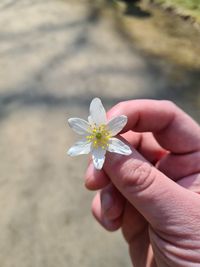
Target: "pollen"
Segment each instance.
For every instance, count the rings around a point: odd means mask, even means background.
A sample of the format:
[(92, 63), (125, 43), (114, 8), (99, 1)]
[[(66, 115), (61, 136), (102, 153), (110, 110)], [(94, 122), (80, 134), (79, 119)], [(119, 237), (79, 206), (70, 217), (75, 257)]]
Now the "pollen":
[(111, 137), (111, 135), (106, 126), (106, 125), (101, 124), (103, 125), (97, 126), (98, 125), (91, 126), (91, 135), (86, 136), (87, 140), (92, 143), (93, 147), (95, 148), (99, 148), (106, 149), (108, 146), (109, 140)]

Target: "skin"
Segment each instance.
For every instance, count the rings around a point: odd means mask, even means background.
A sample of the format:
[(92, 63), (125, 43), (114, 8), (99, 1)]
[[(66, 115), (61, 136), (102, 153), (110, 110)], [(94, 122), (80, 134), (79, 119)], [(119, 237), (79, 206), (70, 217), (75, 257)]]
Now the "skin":
[(91, 162), (85, 176), (85, 184), (88, 189), (97, 191), (92, 204), (92, 212), (99, 223), (107, 230), (114, 231), (121, 228), (123, 235), (129, 246), (130, 254), (134, 267), (193, 267), (200, 266), (200, 149), (200, 127), (196, 122), (174, 104), (168, 101), (144, 100), (132, 100), (117, 104), (108, 113), (108, 118), (125, 114), (128, 118), (128, 122), (121, 135), (122, 139), (126, 140), (133, 152), (130, 156), (124, 156), (114, 153), (107, 153), (103, 170), (99, 171), (95, 170)]

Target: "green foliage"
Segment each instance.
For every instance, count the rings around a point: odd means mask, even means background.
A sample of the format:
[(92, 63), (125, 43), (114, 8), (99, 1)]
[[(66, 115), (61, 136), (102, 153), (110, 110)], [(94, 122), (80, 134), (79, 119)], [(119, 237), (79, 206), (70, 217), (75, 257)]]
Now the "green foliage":
[(162, 5), (166, 7), (171, 7), (177, 11), (177, 13), (188, 16), (192, 17), (194, 20), (200, 24), (200, 0), (151, 0), (152, 2), (161, 4)]
[(193, 10), (199, 10), (200, 12), (200, 0), (155, 0), (155, 2), (159, 2), (164, 4), (168, 4), (173, 6), (174, 5), (178, 7), (180, 6), (181, 7)]

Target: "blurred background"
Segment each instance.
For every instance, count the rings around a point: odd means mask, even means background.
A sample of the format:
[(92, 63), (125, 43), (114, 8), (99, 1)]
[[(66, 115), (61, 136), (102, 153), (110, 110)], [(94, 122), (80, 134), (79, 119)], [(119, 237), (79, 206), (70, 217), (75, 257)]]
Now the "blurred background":
[(198, 121), (200, 112), (200, 29), (199, 24), (200, 5), (198, 0), (185, 1), (181, 0), (122, 1), (90, 0), (1, 0), (0, 5), (0, 179), (0, 267), (49, 267), (80, 266), (84, 267), (131, 266), (127, 246), (123, 240), (120, 232), (110, 234), (106, 232), (93, 220), (90, 209), (93, 193), (87, 191), (84, 187), (83, 175), (87, 165), (87, 157), (70, 158), (65, 154), (69, 147), (75, 142), (76, 138), (67, 125), (67, 117), (80, 117), (87, 118), (89, 103), (93, 97), (99, 96), (107, 109), (123, 100), (140, 98), (171, 99)]

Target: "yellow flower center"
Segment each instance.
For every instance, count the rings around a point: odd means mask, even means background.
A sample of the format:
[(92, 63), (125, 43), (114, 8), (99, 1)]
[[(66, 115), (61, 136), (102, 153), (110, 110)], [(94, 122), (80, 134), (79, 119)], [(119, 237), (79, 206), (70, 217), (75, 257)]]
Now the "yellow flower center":
[(96, 139), (101, 139), (102, 137), (102, 135), (99, 131), (96, 135)]
[(102, 147), (100, 148), (105, 149), (108, 147), (109, 140), (111, 137), (111, 135), (106, 126), (106, 125), (103, 124), (99, 126), (93, 125), (95, 126), (91, 126), (90, 133), (91, 131), (91, 135), (86, 136), (86, 137), (90, 143), (91, 142), (94, 148)]

